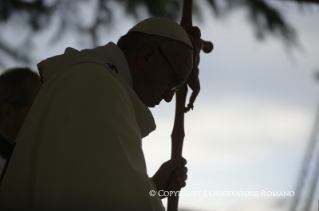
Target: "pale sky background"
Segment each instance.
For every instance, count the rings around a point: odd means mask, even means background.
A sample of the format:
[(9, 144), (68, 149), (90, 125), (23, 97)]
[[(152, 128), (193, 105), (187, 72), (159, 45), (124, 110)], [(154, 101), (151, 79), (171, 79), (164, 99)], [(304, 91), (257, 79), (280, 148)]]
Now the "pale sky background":
[[(291, 191), (295, 189), (305, 151), (319, 107), (319, 85), (313, 74), (319, 70), (319, 10), (318, 5), (301, 10), (293, 3), (270, 1), (276, 5), (296, 30), (302, 49), (287, 50), (280, 40), (270, 37), (262, 42), (256, 40), (251, 26), (247, 21), (247, 13), (243, 10), (235, 12), (221, 20), (217, 20), (203, 3), (201, 7), (205, 21), (192, 20), (194, 24), (200, 27), (203, 39), (213, 41), (215, 48), (211, 54), (201, 54), (200, 71), (201, 91), (196, 101), (194, 110), (185, 115), (185, 138), (183, 155), (188, 161), (189, 175), (185, 191), (201, 191), (202, 195), (195, 197), (180, 197), (180, 208), (191, 210), (250, 211), (264, 211), (287, 210), (294, 197), (230, 197), (204, 196), (203, 191), (257, 191), (260, 196), (262, 191)], [(175, 101), (169, 104), (164, 102), (152, 110), (158, 129), (142, 141), (149, 175), (153, 175), (162, 163), (170, 158), (170, 136), (173, 126)], [(63, 52), (66, 47), (73, 47), (80, 50), (88, 47), (90, 43), (79, 42), (70, 31), (65, 38), (53, 45), (47, 43), (52, 37), (54, 27), (34, 38), (36, 45), (32, 53), (37, 62)], [(126, 18), (124, 11), (114, 3), (118, 23), (101, 31), (106, 36), (98, 42), (103, 45), (110, 41), (114, 42), (138, 21), (133, 19)], [(317, 187), (312, 210), (318, 210), (319, 188)], [(9, 30), (0, 36), (11, 35)], [(31, 67), (36, 70), (35, 63)], [(141, 13), (145, 12), (141, 7)], [(147, 15), (141, 15), (144, 19)], [(16, 65), (12, 61), (12, 67)], [(319, 146), (315, 150), (319, 151)]]

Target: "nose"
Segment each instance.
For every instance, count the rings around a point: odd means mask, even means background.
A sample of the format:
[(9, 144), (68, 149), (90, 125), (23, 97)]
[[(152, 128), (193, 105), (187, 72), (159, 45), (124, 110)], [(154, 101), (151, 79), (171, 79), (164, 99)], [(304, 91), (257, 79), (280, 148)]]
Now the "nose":
[(172, 99), (175, 93), (175, 91), (169, 90), (170, 91), (166, 91), (163, 95), (164, 96), (164, 100), (167, 102), (170, 102)]

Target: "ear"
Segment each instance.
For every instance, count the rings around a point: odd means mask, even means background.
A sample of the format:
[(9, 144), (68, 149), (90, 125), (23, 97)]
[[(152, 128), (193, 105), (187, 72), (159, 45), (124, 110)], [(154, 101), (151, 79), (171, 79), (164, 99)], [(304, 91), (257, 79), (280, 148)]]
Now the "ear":
[(138, 67), (139, 69), (143, 69), (152, 64), (155, 60), (156, 57), (157, 59), (158, 50), (156, 45), (154, 44), (149, 44), (145, 46), (139, 51), (138, 58)]
[(11, 104), (7, 103), (6, 103), (2, 105), (0, 109), (2, 121), (8, 124), (10, 124), (10, 123), (14, 117), (16, 113), (15, 109), (13, 108)]

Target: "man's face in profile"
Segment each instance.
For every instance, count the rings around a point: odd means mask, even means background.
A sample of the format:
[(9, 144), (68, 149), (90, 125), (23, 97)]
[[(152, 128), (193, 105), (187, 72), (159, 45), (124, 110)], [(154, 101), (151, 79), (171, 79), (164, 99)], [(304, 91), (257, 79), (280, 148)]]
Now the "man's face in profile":
[[(145, 88), (137, 93), (144, 104), (149, 107), (154, 107), (159, 104), (163, 99), (167, 102), (170, 102), (176, 91), (186, 80), (190, 73), (192, 69), (193, 63), (193, 56), (191, 48), (185, 45), (181, 45), (182, 52), (187, 54), (182, 56), (178, 55), (171, 57), (165, 54), (166, 53), (159, 48), (158, 47), (157, 52), (156, 61), (145, 74)], [(188, 59), (183, 60), (180, 58), (188, 58)]]

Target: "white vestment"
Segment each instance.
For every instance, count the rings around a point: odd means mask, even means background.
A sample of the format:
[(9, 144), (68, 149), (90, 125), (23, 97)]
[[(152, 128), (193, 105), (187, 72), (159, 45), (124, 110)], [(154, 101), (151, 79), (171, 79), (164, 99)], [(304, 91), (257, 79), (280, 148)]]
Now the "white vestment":
[(138, 98), (131, 86), (130, 75), (126, 59), (121, 50), (113, 42), (107, 45), (91, 50), (78, 51), (68, 47), (64, 54), (50, 58), (41, 62), (38, 66), (44, 78), (44, 84), (32, 106), (18, 137), (17, 142), (0, 189), (0, 210), (112, 210), (134, 210), (138, 211), (147, 210), (163, 210), (162, 202), (158, 196), (151, 197), (149, 192), (155, 189), (153, 181), (147, 175), (145, 160), (141, 146), (141, 140), (156, 128), (151, 112)]

